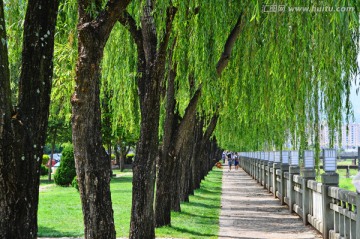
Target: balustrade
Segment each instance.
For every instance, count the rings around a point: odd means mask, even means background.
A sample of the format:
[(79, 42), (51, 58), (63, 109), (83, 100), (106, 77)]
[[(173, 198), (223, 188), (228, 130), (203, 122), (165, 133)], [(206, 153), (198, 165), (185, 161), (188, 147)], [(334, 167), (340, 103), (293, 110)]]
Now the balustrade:
[(303, 220), (304, 225), (310, 224), (320, 232), (322, 233), (325, 239), (332, 238), (337, 238), (360, 239), (360, 216), (357, 211), (360, 206), (360, 194), (338, 188), (339, 176), (336, 172), (336, 150), (323, 150), (323, 162), (325, 173), (321, 175), (321, 182), (315, 181), (314, 156), (314, 152), (308, 150), (303, 152), (302, 156), (302, 167), (299, 166), (299, 151), (277, 151), (249, 153), (245, 152), (240, 153), (240, 166), (260, 184), (277, 198), (279, 198), (281, 204), (288, 206), (290, 213), (296, 212)]

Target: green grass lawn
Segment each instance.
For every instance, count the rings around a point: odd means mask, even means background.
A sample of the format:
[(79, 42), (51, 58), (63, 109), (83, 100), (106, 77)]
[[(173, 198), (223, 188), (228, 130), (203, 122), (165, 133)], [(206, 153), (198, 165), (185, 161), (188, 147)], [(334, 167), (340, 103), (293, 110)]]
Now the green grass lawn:
[[(172, 214), (172, 226), (156, 229), (156, 237), (162, 237), (185, 238), (217, 238), (219, 228), (218, 224), (219, 218), (221, 199), (221, 187), (222, 171), (218, 169), (214, 169), (206, 178), (202, 183), (200, 189), (196, 190), (195, 195), (190, 197), (190, 202), (181, 204), (182, 212)], [(39, 228), (38, 237), (76, 237), (83, 236), (83, 224), (80, 198), (78, 193), (73, 187), (61, 187), (47, 183), (46, 177), (41, 177), (41, 189), (39, 201), (38, 222)], [(111, 184), (112, 199), (117, 237), (127, 237), (129, 230), (132, 192), (132, 173), (127, 170), (123, 173), (115, 170), (114, 173), (122, 176), (112, 179)]]
[[(358, 172), (358, 170), (356, 169), (351, 169), (349, 170), (350, 176), (348, 179), (346, 176), (346, 169), (338, 169), (337, 172), (339, 175), (339, 187), (343, 189), (351, 191), (356, 192), (356, 190), (352, 182), (352, 177), (356, 175)], [(348, 160), (342, 160), (337, 162), (337, 165), (352, 165), (352, 160), (350, 159), (346, 159)], [(321, 183), (321, 179), (320, 175), (317, 177), (317, 181)], [(320, 174), (324, 172), (323, 170), (320, 170)]]
[(344, 189), (356, 192), (355, 186), (353, 185), (352, 180), (353, 179), (352, 176), (355, 176), (358, 172), (359, 171), (355, 169), (351, 169), (349, 170), (350, 176), (350, 178), (346, 178), (346, 170), (342, 169), (341, 170), (337, 170), (337, 172), (339, 175), (339, 187)]

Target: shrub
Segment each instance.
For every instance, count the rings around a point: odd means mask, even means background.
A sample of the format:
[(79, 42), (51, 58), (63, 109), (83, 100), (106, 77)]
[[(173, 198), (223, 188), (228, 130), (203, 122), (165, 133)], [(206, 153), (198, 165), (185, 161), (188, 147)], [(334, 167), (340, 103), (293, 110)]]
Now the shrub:
[(131, 164), (135, 155), (133, 154), (135, 153), (130, 153), (126, 155), (125, 164)]
[(74, 187), (77, 191), (79, 191), (78, 180), (77, 181), (77, 177), (76, 175), (73, 179), (71, 184), (73, 188)]
[(61, 159), (60, 161), (60, 165), (56, 172), (54, 176), (54, 180), (57, 185), (64, 186), (69, 186), (72, 182), (74, 178), (76, 175), (75, 165), (74, 156), (73, 146), (71, 144), (67, 144), (69, 145), (66, 145), (62, 153)]
[(49, 161), (50, 160), (50, 156), (46, 154), (44, 154), (42, 158), (42, 165), (47, 165), (47, 164)]
[(41, 176), (48, 175), (48, 170), (49, 170), (45, 165), (41, 164), (40, 170), (40, 174)]
[(114, 160), (116, 158), (115, 154), (111, 154), (111, 160)]

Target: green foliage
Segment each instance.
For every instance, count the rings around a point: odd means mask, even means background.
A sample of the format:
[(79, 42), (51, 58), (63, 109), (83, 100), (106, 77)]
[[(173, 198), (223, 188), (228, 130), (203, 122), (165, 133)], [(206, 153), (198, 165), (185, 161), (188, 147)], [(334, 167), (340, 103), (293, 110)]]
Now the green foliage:
[(61, 1), (59, 8), (58, 15), (55, 38), (54, 55), (54, 73), (51, 96), (50, 115), (50, 119), (53, 119), (57, 122), (59, 118), (62, 121), (69, 122), (71, 117), (71, 108), (70, 99), (73, 92), (74, 86), (75, 71), (77, 55), (77, 8), (78, 4), (76, 0), (69, 0), (67, 1)]
[[(256, 17), (251, 22), (251, 9), (257, 6), (251, 4), (243, 9), (247, 15), (243, 30), (236, 44), (229, 66), (223, 74), (220, 80), (221, 93), (220, 98), (221, 105), (220, 118), (216, 131), (216, 136), (222, 147), (242, 151), (281, 148), (287, 139), (291, 138), (294, 149), (312, 147), (319, 150), (319, 128), (322, 122), (326, 121), (333, 132), (341, 125), (344, 115), (351, 113), (351, 107), (348, 101), (349, 88), (354, 75), (359, 71), (356, 61), (359, 49), (356, 45), (359, 39), (359, 23), (351, 12), (293, 13), (279, 13), (271, 14), (264, 12), (256, 13)], [(282, 4), (288, 6), (309, 6), (302, 1), (286, 1)], [(351, 1), (333, 3), (335, 8), (340, 5), (359, 6), (359, 2)]]
[(48, 170), (49, 170), (45, 165), (41, 164), (40, 169), (40, 174), (41, 176), (48, 175)]
[(77, 176), (75, 176), (72, 181), (71, 183), (72, 187), (73, 187), (78, 191), (79, 191), (79, 187), (78, 183)]
[[(349, 97), (351, 81), (359, 71), (357, 62), (359, 35), (359, 16), (360, 2), (355, 0), (325, 2), (316, 4), (335, 8), (345, 6), (355, 7), (353, 12), (284, 12), (270, 13), (262, 11), (262, 6), (274, 4), (270, 1), (243, 1), (233, 0), (223, 1), (213, 0), (203, 1), (176, 0), (172, 1), (156, 1), (153, 12), (159, 45), (164, 35), (167, 8), (171, 2), (178, 10), (173, 23), (170, 45), (176, 36), (172, 62), (177, 65), (176, 88), (176, 110), (182, 116), (196, 88), (201, 84), (202, 92), (198, 114), (208, 118), (218, 109), (220, 117), (214, 134), (221, 147), (239, 151), (269, 150), (282, 147), (286, 139), (290, 139), (294, 149), (314, 148), (319, 152), (319, 132), (322, 122), (327, 122), (331, 132), (335, 132), (352, 113)], [(104, 133), (104, 141), (113, 143), (129, 145), (139, 139), (139, 127), (141, 118), (136, 79), (141, 73), (137, 71), (137, 48), (127, 29), (116, 23), (106, 45), (102, 65), (101, 93)], [(77, 0), (71, 0), (60, 3), (54, 52), (54, 75), (49, 124), (48, 141), (60, 134), (53, 132), (59, 122), (67, 122), (67, 139), (71, 138), (69, 123), (71, 112), (70, 98), (74, 88), (74, 83), (77, 52)], [(15, 93), (20, 72), (23, 19), (26, 7), (26, 1), (5, 0), (5, 10), (8, 33), (12, 89)], [(228, 66), (220, 78), (216, 74), (216, 64), (223, 50), (226, 41), (241, 12), (244, 16), (241, 34), (235, 43)], [(137, 26), (141, 27), (140, 17), (144, 1), (132, 1), (127, 9), (136, 21)], [(298, 6), (311, 7), (315, 2), (294, 1), (286, 0), (281, 3), (287, 7)], [(98, 7), (103, 6), (103, 2), (97, 6), (89, 5), (88, 13), (96, 17)], [(14, 106), (17, 96), (13, 94)], [(330, 142), (335, 142), (334, 134)], [(166, 81), (161, 84), (166, 88)], [(168, 65), (166, 73), (172, 65)]]
[(10, 73), (11, 81), (12, 101), (14, 105), (16, 104), (18, 95), (18, 84), (20, 76), (21, 64), (22, 41), (23, 37), (23, 21), (26, 9), (26, 1), (20, 0), (7, 0), (4, 7), (7, 33), (8, 44), (9, 64)]
[(135, 154), (133, 153), (129, 153), (126, 155), (125, 164), (131, 164), (132, 163), (135, 156)]
[(64, 149), (61, 156), (60, 165), (58, 169), (57, 169), (55, 173), (54, 178), (56, 184), (62, 186), (69, 186), (72, 182), (74, 178), (76, 175), (73, 146), (71, 144), (67, 144)]
[(46, 165), (49, 161), (50, 160), (50, 156), (46, 154), (44, 154), (42, 158), (42, 165)]
[[(50, 155), (51, 153), (51, 144), (46, 144), (44, 148), (44, 153)], [(55, 148), (54, 153), (62, 153), (60, 152), (64, 149), (63, 148), (61, 144), (55, 144)]]

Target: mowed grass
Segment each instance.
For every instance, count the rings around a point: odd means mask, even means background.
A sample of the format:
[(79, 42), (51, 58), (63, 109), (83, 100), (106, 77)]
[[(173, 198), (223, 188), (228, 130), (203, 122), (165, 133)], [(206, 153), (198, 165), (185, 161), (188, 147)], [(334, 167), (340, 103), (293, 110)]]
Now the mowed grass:
[(189, 203), (181, 203), (181, 212), (172, 212), (172, 227), (164, 227), (156, 229), (156, 233), (157, 237), (191, 238), (218, 238), (219, 224), (219, 216), (221, 204), (222, 171), (218, 169), (214, 169), (201, 184), (201, 188), (197, 190), (193, 196), (190, 196)]
[[(184, 238), (217, 238), (219, 228), (218, 224), (221, 200), (221, 188), (222, 170), (214, 169), (201, 184), (201, 188), (195, 191), (195, 195), (190, 197), (190, 202), (181, 204), (182, 213), (172, 213), (172, 226), (156, 229), (156, 236), (161, 237)], [(39, 202), (38, 221), (39, 228), (38, 237), (83, 237), (83, 220), (79, 193), (73, 187), (61, 187), (46, 183), (46, 180), (42, 180)], [(132, 172), (121, 173), (115, 170), (115, 173), (121, 176), (111, 180), (111, 185), (112, 199), (117, 237), (127, 237), (129, 232), (132, 192)]]
[[(346, 169), (339, 169), (336, 171), (339, 175), (339, 188), (340, 188), (351, 191), (356, 192), (356, 189), (352, 182), (353, 178), (358, 172), (358, 170), (356, 169), (350, 169), (349, 172), (349, 178), (346, 177)], [(350, 159), (346, 159), (348, 160), (339, 160), (337, 163), (337, 165), (352, 165), (352, 160)], [(320, 175), (317, 177), (317, 181), (321, 182), (321, 178)], [(324, 172), (323, 170), (320, 170), (320, 174)]]

